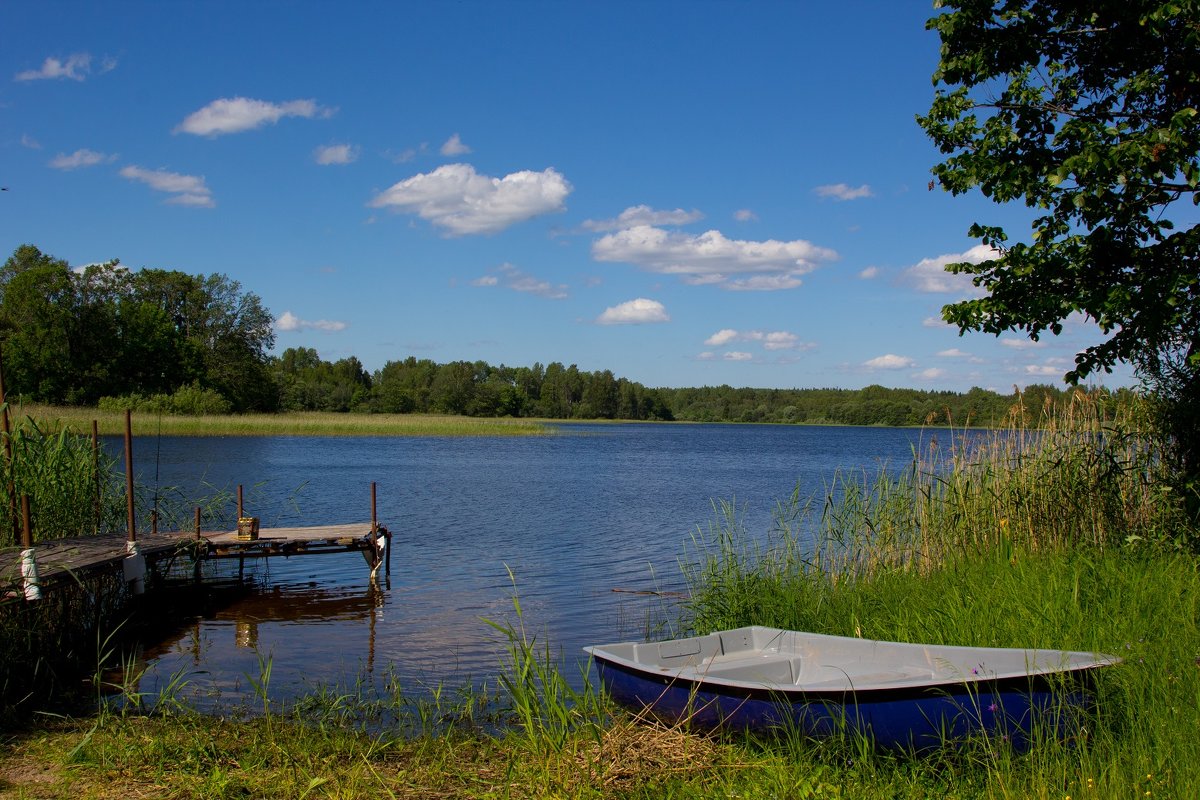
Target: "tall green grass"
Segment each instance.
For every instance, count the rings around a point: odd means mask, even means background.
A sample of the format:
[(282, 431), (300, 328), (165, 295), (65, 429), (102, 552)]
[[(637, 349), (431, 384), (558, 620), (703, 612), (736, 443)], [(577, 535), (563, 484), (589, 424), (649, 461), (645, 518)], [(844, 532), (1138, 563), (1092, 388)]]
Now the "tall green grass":
[(102, 450), (95, 451), (90, 437), (68, 427), (47, 428), (27, 416), (13, 418), (11, 434), (6, 438), (13, 457), (10, 461), (0, 446), (0, 548), (20, 545), (22, 518), (20, 496), (29, 496), (35, 542), (105, 532), (123, 524), (125, 511), (123, 487), (116, 478), (115, 461)]
[[(940, 753), (932, 759), (856, 758), (857, 768), (840, 771), (848, 782), (869, 767), (879, 788), (863, 796), (918, 796), (936, 775), (946, 794), (1010, 797), (1200, 796), (1200, 738), (1194, 735), (1200, 677), (1200, 562), (1188, 545), (1196, 539), (1183, 520), (1179, 499), (1164, 491), (1154, 446), (1139, 434), (1137, 409), (1109, 409), (1077, 397), (1065, 406), (1049, 410), (1039, 431), (1014, 427), (980, 436), (939, 434), (946, 441), (928, 440), (907, 470), (840, 477), (824, 497), (806, 503), (797, 494), (778, 507), (774, 529), (764, 538), (746, 532), (733, 506), (725, 504), (707, 533), (698, 537), (685, 571), (691, 590), (685, 624), (697, 632), (757, 624), (867, 638), (945, 644), (1077, 649), (1119, 655), (1125, 663), (1099, 674), (1096, 711), (1083, 736), (1068, 742), (1048, 740), (1021, 757), (992, 746)], [(830, 763), (807, 745), (798, 759)]]

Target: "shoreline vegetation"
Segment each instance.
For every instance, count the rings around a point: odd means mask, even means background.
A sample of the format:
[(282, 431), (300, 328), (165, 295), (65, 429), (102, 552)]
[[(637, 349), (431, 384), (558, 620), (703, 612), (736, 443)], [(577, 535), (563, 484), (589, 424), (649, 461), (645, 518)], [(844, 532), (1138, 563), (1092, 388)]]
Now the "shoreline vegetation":
[[(98, 407), (21, 403), (10, 404), (10, 413), (14, 418), (28, 417), (43, 429), (88, 432), (94, 420), (101, 435), (121, 435), (124, 430), (124, 409), (131, 409), (134, 436), (516, 436), (548, 434), (559, 423), (653, 422), (938, 428), (991, 428), (1003, 426), (1039, 427), (1053, 407), (1079, 401), (1091, 402), (1108, 415), (1122, 414), (1144, 402), (1128, 389), (1112, 393), (1102, 389), (1061, 391), (1051, 387), (1031, 386), (1008, 397), (978, 389), (966, 394), (925, 392), (870, 387), (860, 390), (761, 390), (721, 387), (696, 390), (663, 390), (689, 397), (688, 414), (651, 419), (577, 416), (555, 417), (473, 416), (468, 414), (424, 412), (384, 413), (368, 410), (319, 410), (233, 413), (229, 411), (192, 413), (173, 411), (168, 397), (107, 399)], [(814, 407), (802, 413), (796, 411), (797, 395)], [(719, 399), (726, 388), (735, 400)], [(723, 413), (712, 409), (718, 403), (724, 403)], [(991, 422), (975, 426), (982, 416)], [(773, 404), (762, 398), (769, 395), (775, 398)], [(827, 411), (814, 410), (821, 404)]]
[[(545, 420), (507, 418), (477, 418), (444, 414), (377, 414), (321, 412), (295, 412), (185, 415), (136, 411), (130, 416), (134, 436), (493, 436), (543, 435), (550, 432)], [(69, 429), (79, 432), (89, 432), (94, 419), (101, 435), (121, 435), (124, 431), (124, 411), (79, 407), (60, 407), (40, 405), (15, 405), (11, 410), (15, 417), (27, 416), (47, 431)]]
[[(839, 475), (822, 496), (784, 498), (769, 531), (745, 531), (732, 503), (717, 503), (715, 518), (681, 557), (689, 597), (650, 639), (756, 623), (870, 638), (952, 644), (1067, 648), (1112, 653), (1124, 661), (1098, 674), (1092, 711), (1066, 738), (1040, 733), (1029, 752), (1017, 753), (1003, 739), (977, 737), (923, 756), (875, 752), (868, 741), (848, 735), (813, 741), (783, 729), (775, 736), (703, 735), (638, 719), (613, 707), (591, 683), (574, 689), (555, 646), (520, 608), (518, 574), (509, 614), (480, 622), (480, 634), (498, 636), (507, 653), (494, 685), (463, 691), (439, 687), (420, 699), (356, 686), (322, 686), (294, 703), (280, 704), (269, 697), (270, 655), (260, 657), (260, 674), (246, 676), (254, 696), (223, 715), (197, 713), (178, 699), (186, 674), (154, 697), (139, 693), (133, 658), (117, 671), (99, 654), (90, 712), (31, 716), (0, 739), (0, 796), (95, 798), (499, 797), (1102, 798), (1200, 797), (1200, 738), (1195, 737), (1196, 699), (1200, 694), (1200, 570), (1196, 529), (1160, 474), (1164, 464), (1135, 407), (1112, 410), (1086, 395), (1074, 395), (1028, 427), (1020, 424), (925, 447), (907, 468), (876, 476)], [(11, 669), (17, 654), (7, 653), (6, 700), (18, 696)]]

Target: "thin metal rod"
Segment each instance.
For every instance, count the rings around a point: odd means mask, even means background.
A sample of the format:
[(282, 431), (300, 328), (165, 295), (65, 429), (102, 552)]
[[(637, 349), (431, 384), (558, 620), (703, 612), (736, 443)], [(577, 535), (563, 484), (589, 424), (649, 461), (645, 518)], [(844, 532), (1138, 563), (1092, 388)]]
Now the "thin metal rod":
[(126, 479), (128, 542), (136, 542), (136, 524), (134, 490), (132, 438), (131, 410), (125, 409), (125, 431), (124, 435)]
[(98, 421), (94, 419), (91, 422), (92, 436), (93, 475), (95, 492), (94, 503), (94, 532), (98, 533), (101, 520), (101, 506), (102, 498), (101, 494), (100, 451), (98, 428)]
[(240, 483), (237, 488), (237, 511), (238, 523), (240, 526), (240, 519), (244, 516), (243, 503), (243, 487)]

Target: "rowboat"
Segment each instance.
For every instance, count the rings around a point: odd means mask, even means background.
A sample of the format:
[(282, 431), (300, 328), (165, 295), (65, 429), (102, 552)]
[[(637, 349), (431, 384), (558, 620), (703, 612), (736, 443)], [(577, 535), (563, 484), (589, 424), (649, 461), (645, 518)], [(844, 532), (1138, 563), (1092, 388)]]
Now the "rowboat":
[(922, 750), (980, 735), (1003, 737), (1022, 749), (1039, 730), (1052, 735), (1073, 735), (1091, 701), (1091, 677), (1096, 669), (1118, 663), (1120, 659), (1102, 654), (1059, 650), (946, 646), (880, 641), (753, 626), (699, 636), (658, 642), (630, 642), (584, 647), (596, 664), (604, 689), (620, 706), (699, 729), (729, 728), (753, 730), (780, 729), (817, 737), (843, 732), (864, 734), (879, 748)]

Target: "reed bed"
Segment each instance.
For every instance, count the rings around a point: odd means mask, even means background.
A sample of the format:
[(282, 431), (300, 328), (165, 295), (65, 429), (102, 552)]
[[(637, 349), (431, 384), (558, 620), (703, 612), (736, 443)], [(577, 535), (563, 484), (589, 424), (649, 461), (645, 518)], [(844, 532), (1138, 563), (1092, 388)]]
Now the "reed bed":
[(21, 496), (28, 496), (35, 542), (108, 531), (122, 521), (124, 512), (123, 489), (114, 481), (115, 467), (113, 460), (101, 450), (94, 449), (90, 437), (80, 435), (68, 428), (49, 429), (31, 418), (13, 416), (11, 433), (5, 438), (0, 465), (0, 547), (14, 547), (20, 545), (22, 522)]
[[(290, 412), (277, 414), (181, 415), (133, 414), (133, 434), (139, 436), (449, 436), (521, 436), (546, 434), (550, 430), (545, 424), (534, 420), (505, 418), (499, 419), (443, 415), (335, 413), (331, 412)], [(88, 408), (43, 406), (29, 405), (20, 411), (51, 429), (67, 426), (80, 430), (89, 429), (93, 420), (97, 420), (101, 434), (118, 435), (124, 434), (124, 414)]]

